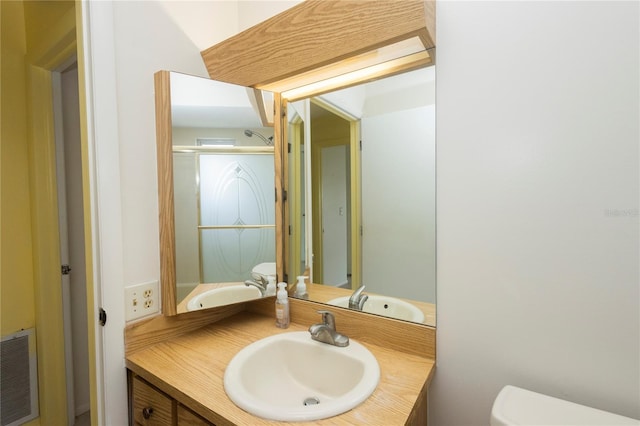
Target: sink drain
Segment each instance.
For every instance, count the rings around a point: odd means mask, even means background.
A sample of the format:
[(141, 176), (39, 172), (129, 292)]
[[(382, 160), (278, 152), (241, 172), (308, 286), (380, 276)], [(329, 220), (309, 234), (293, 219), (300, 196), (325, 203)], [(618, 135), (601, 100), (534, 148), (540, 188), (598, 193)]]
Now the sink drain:
[(306, 406), (311, 406), (316, 405), (320, 403), (320, 400), (316, 397), (308, 397), (310, 398), (306, 398), (303, 403), (305, 407)]

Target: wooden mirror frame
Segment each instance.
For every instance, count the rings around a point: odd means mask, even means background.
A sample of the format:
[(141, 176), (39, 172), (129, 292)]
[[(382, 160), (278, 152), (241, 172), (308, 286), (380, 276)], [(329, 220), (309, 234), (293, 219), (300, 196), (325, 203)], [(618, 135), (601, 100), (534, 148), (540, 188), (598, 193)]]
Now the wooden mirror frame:
[[(435, 1), (411, 0), (369, 0), (307, 0), (259, 24), (201, 52), (207, 70), (211, 79), (244, 86), (258, 88), (343, 61), (417, 36), (428, 53), (427, 60), (423, 58), (359, 81), (359, 83), (435, 64)], [(162, 71), (155, 74), (156, 96), (156, 114), (158, 149), (160, 244), (162, 311), (165, 316), (177, 315), (175, 279), (175, 227), (173, 211), (173, 182), (170, 126), (159, 124), (171, 122), (171, 104), (168, 72)], [(275, 211), (276, 229), (276, 259), (278, 280), (284, 278), (284, 201), (286, 196), (283, 179), (283, 130), (285, 126), (280, 93), (274, 92), (274, 143), (276, 201)]]
[(170, 73), (166, 71), (160, 71), (154, 74), (155, 100), (157, 160), (158, 184), (160, 264), (160, 282), (162, 298), (162, 310), (164, 315), (168, 316), (177, 315), (176, 290), (175, 220), (174, 206), (172, 133)]
[[(176, 252), (175, 221), (174, 188), (173, 143), (171, 100), (171, 72), (162, 70), (155, 73), (154, 80), (156, 102), (156, 133), (159, 211), (160, 277), (162, 304), (164, 316), (172, 316), (178, 314), (178, 302), (176, 298), (177, 292), (176, 286), (177, 280), (176, 267), (177, 269)], [(267, 119), (269, 114), (261, 111), (260, 116), (265, 127), (270, 125)], [(262, 102), (261, 93), (253, 92), (257, 103)], [(282, 239), (276, 228), (276, 242)], [(280, 103), (279, 95), (274, 95), (274, 102)], [(274, 154), (277, 158), (278, 145), (274, 145)], [(275, 170), (276, 177), (281, 173), (276, 165)], [(274, 128), (274, 139), (278, 137)]]

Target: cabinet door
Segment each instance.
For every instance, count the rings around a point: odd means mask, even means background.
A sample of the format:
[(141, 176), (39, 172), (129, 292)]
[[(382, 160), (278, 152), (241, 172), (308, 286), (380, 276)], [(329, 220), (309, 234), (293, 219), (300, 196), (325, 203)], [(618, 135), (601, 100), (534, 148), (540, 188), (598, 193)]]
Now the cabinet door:
[(174, 422), (174, 401), (164, 394), (154, 388), (138, 377), (134, 377), (132, 385), (133, 403), (133, 420), (135, 425), (150, 426), (173, 426)]
[(178, 422), (178, 426), (216, 426), (207, 421), (203, 418), (192, 412), (188, 409), (182, 405), (178, 404), (177, 412)]

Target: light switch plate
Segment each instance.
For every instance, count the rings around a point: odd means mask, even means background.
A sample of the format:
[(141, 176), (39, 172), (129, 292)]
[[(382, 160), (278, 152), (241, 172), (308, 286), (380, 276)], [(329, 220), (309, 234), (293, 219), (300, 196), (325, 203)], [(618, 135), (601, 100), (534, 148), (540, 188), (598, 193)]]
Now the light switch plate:
[(144, 283), (130, 286), (125, 288), (125, 319), (129, 321), (155, 314), (159, 312), (159, 285), (158, 281), (151, 281), (153, 282)]

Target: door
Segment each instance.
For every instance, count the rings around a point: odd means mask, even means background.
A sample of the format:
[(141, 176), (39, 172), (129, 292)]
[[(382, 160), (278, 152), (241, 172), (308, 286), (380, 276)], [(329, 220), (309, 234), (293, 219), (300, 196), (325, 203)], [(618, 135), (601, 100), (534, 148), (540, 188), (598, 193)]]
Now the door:
[(74, 60), (72, 64), (63, 68), (61, 72), (53, 72), (54, 122), (56, 149), (56, 167), (61, 268), (61, 281), (63, 300), (63, 316), (67, 398), (67, 411), (69, 424), (75, 424), (74, 419), (88, 412), (90, 408), (89, 368), (85, 250), (81, 146), (77, 63)]
[(322, 211), (321, 215), (322, 227), (322, 257), (323, 261), (322, 268), (323, 283), (335, 286), (346, 286), (348, 282), (347, 260), (348, 256), (348, 219), (349, 215), (348, 202), (349, 183), (348, 176), (348, 145), (339, 145), (321, 148), (321, 183)]

